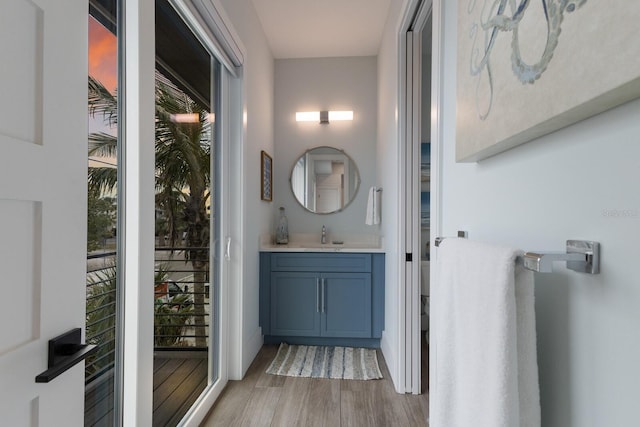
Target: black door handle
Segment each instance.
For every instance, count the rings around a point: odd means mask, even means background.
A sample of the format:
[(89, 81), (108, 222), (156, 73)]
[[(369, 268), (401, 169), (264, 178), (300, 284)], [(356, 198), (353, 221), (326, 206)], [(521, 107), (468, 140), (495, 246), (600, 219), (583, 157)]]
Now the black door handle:
[(97, 351), (98, 346), (94, 345), (81, 344), (81, 328), (75, 328), (59, 336), (49, 340), (48, 359), (48, 369), (34, 378), (37, 383), (47, 383), (49, 382), (87, 357)]

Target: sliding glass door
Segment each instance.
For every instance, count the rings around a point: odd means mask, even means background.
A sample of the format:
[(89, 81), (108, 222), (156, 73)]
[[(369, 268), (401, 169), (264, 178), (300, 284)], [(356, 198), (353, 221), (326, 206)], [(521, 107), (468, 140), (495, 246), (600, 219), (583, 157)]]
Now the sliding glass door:
[(177, 425), (202, 394), (217, 378), (218, 332), (220, 267), (215, 248), (219, 245), (221, 200), (219, 185), (220, 138), (219, 123), (223, 119), (220, 111), (220, 64), (195, 34), (168, 0), (156, 0), (156, 28), (155, 115), (156, 119), (155, 148), (155, 215), (154, 342), (153, 425)]
[(214, 386), (218, 389), (224, 378), (224, 362), (221, 358), (221, 284), (225, 257), (221, 256), (223, 229), (223, 177), (223, 159), (229, 156), (223, 147), (222, 122), (228, 119), (221, 108), (223, 79), (227, 72), (212, 52), (211, 43), (192, 30), (181, 1), (155, 0), (155, 72), (148, 77), (155, 82), (154, 106), (155, 110), (155, 184), (154, 205), (155, 217), (154, 274), (149, 283), (126, 283), (119, 260), (125, 248), (121, 224), (125, 209), (120, 202), (128, 187), (123, 178), (125, 140), (119, 125), (120, 103), (127, 102), (123, 93), (118, 93), (124, 54), (118, 50), (118, 7), (125, 7), (121, 0), (89, 0), (89, 97), (88, 218), (86, 314), (86, 340), (99, 346), (97, 354), (86, 360), (85, 426), (113, 426), (122, 424), (121, 400), (123, 393), (122, 367), (149, 350), (123, 348), (121, 332), (128, 330), (121, 315), (124, 291), (139, 288), (141, 294), (153, 299), (153, 312), (139, 312), (141, 320), (153, 318), (153, 390), (153, 425), (174, 426), (193, 413), (193, 409)]

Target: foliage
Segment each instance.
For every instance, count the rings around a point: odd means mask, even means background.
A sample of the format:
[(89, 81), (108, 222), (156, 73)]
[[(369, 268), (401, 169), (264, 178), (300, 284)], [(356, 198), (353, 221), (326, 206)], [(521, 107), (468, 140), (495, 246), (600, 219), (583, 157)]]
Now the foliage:
[[(85, 367), (85, 377), (96, 376), (112, 368), (115, 360), (116, 329), (117, 273), (115, 265), (110, 260), (105, 267), (87, 273), (86, 324), (86, 339), (88, 343), (98, 345), (98, 351), (87, 359)], [(156, 300), (154, 308), (155, 325), (154, 330), (154, 346), (159, 347), (170, 347), (178, 345), (188, 345), (184, 337), (194, 312), (193, 305), (188, 294), (175, 295), (170, 301), (163, 299)], [(154, 275), (154, 283), (162, 283), (168, 280), (167, 268), (163, 264)]]
[[(168, 296), (164, 295), (159, 298), (156, 296), (154, 307), (154, 343), (155, 347), (171, 347), (188, 345), (183, 336), (189, 326), (189, 321), (195, 312), (189, 294), (180, 294), (173, 296), (170, 301)], [(168, 271), (168, 265), (162, 264), (155, 273), (154, 278), (154, 285), (162, 284), (169, 280)]]
[[(182, 231), (186, 232), (186, 246), (191, 247), (207, 247), (209, 240), (209, 219), (206, 208), (209, 197), (210, 175), (210, 147), (206, 111), (186, 95), (157, 79), (156, 86), (156, 202), (167, 221), (170, 246), (177, 246)], [(194, 123), (180, 123), (174, 119), (178, 114), (194, 114), (200, 119)], [(187, 252), (187, 259), (198, 258), (198, 253)], [(184, 229), (178, 229), (182, 221)]]
[[(182, 232), (186, 233), (185, 246), (195, 248), (209, 247), (209, 217), (206, 206), (209, 200), (210, 174), (210, 128), (207, 111), (185, 94), (157, 78), (156, 85), (156, 125), (155, 158), (156, 180), (156, 206), (160, 209), (170, 241), (170, 246), (176, 246), (181, 240)], [(101, 115), (107, 124), (111, 126), (117, 125), (117, 98), (113, 95), (97, 80), (89, 75), (89, 111), (92, 116)], [(115, 190), (117, 183), (117, 169), (109, 167), (91, 167), (89, 171), (89, 190), (104, 194)], [(96, 156), (115, 157), (117, 152), (117, 137), (100, 132), (89, 135), (89, 155)], [(187, 259), (199, 262), (206, 261), (208, 255), (203, 255), (203, 250), (187, 252)], [(181, 114), (194, 114), (200, 119), (195, 122), (181, 122), (174, 117)]]
[[(105, 124), (111, 127), (117, 126), (117, 115), (118, 109), (117, 96), (112, 94), (97, 80), (90, 76), (88, 78), (88, 101), (89, 113), (91, 117), (102, 116)], [(88, 184), (90, 193), (100, 194), (115, 193), (117, 182), (117, 168), (111, 167), (89, 167)], [(117, 158), (117, 137), (103, 132), (98, 132), (89, 134), (88, 143), (88, 156)]]
[[(210, 130), (207, 111), (181, 91), (164, 82), (160, 79), (156, 79), (156, 177), (157, 205), (162, 211), (167, 221), (167, 231), (170, 241), (170, 246), (175, 247), (180, 237), (180, 222), (184, 222), (185, 244), (185, 259), (191, 262), (194, 272), (194, 326), (197, 347), (206, 347), (206, 337), (204, 309), (204, 293), (208, 267), (210, 230), (209, 217), (206, 206), (210, 196), (209, 190), (211, 177), (210, 172), (211, 167)], [(180, 122), (174, 118), (180, 114), (189, 114), (197, 116), (199, 120), (189, 123)]]
[[(211, 132), (206, 109), (176, 88), (160, 75), (156, 75), (156, 121), (155, 142), (156, 210), (162, 213), (155, 221), (162, 232), (161, 236), (168, 235), (170, 247), (178, 246), (185, 234), (185, 260), (192, 263), (194, 274), (194, 299), (195, 325), (198, 347), (206, 346), (204, 315), (204, 285), (207, 275), (209, 252), (210, 228), (207, 207), (210, 196), (209, 190), (211, 182), (210, 169), (211, 154), (210, 143)], [(89, 110), (92, 115), (101, 115), (110, 126), (117, 125), (117, 97), (109, 93), (99, 81), (89, 76)], [(88, 183), (90, 191), (98, 191), (103, 194), (114, 190), (117, 184), (117, 170), (112, 168), (90, 167)], [(95, 156), (114, 156), (117, 150), (117, 138), (103, 133), (94, 133), (89, 136), (89, 154)], [(193, 122), (178, 120), (179, 115), (189, 115), (199, 118)]]
[(155, 347), (174, 347), (180, 345), (184, 346), (188, 345), (185, 341), (184, 335), (189, 325), (189, 320), (193, 318), (194, 308), (187, 294), (181, 294), (173, 297), (172, 301), (156, 300), (155, 304), (154, 337), (154, 343)]
[(87, 251), (90, 252), (100, 248), (105, 238), (112, 236), (116, 218), (116, 210), (114, 200), (108, 197), (100, 198), (96, 192), (88, 192), (88, 199), (87, 233)]
[(105, 267), (87, 274), (86, 323), (86, 339), (88, 343), (98, 345), (98, 352), (86, 360), (86, 377), (108, 370), (113, 366), (115, 355), (116, 323), (116, 269), (112, 262)]

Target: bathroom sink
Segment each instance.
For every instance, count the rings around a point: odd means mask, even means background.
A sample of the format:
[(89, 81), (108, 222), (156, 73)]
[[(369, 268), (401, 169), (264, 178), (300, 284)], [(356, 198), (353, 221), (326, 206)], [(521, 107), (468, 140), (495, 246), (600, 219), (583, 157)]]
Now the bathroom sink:
[(342, 244), (343, 238), (338, 239), (332, 238), (325, 244), (320, 242), (320, 236), (300, 234), (291, 239), (287, 245), (275, 245), (268, 235), (260, 241), (260, 251), (277, 252), (358, 252), (364, 253), (371, 252), (383, 252), (383, 246), (380, 241), (374, 241), (355, 238), (351, 239), (347, 235)]
[(286, 245), (275, 245), (263, 246), (262, 250), (285, 252), (289, 251), (312, 252), (380, 252), (382, 247), (369, 244), (338, 244), (330, 243), (324, 244), (312, 242), (302, 242), (300, 243), (290, 243)]
[(295, 248), (304, 251), (338, 251), (347, 247), (343, 244), (339, 244), (327, 243), (326, 244), (311, 242), (303, 242), (299, 243), (293, 243), (285, 245), (290, 248)]

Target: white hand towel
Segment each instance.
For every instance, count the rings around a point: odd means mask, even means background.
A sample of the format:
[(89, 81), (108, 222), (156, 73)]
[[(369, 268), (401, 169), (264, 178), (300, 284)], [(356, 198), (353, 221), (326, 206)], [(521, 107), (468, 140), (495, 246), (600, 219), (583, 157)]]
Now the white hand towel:
[(365, 224), (368, 225), (375, 225), (380, 224), (381, 211), (380, 200), (380, 191), (376, 191), (376, 187), (371, 187), (369, 191)]
[(435, 357), (435, 389), (429, 391), (433, 399), (430, 425), (436, 427), (541, 427), (534, 307), (533, 273), (515, 264), (519, 251), (512, 249), (487, 245), (463, 239), (446, 239), (439, 245), (437, 275), (431, 286), (432, 303), (431, 307)]

